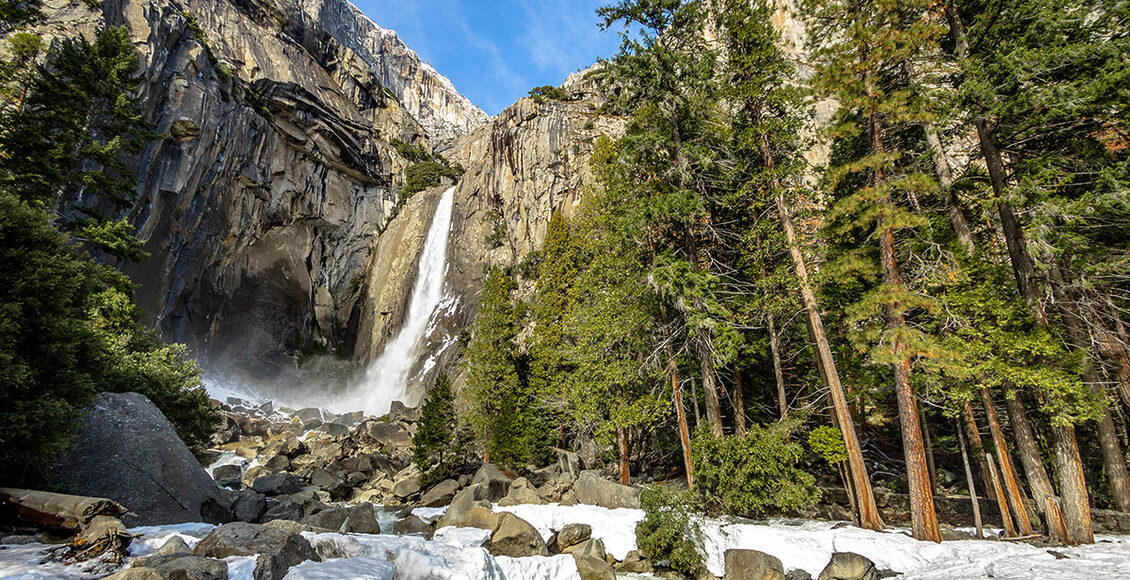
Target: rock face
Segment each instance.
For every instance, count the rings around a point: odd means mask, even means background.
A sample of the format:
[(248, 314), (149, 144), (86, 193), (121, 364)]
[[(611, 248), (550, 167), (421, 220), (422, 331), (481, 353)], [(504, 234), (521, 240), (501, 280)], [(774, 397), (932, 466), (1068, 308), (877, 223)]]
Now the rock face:
[(302, 350), (352, 350), (360, 323), (360, 301), (373, 243), (395, 214), (396, 193), (406, 162), (388, 144), (393, 139), (424, 144), (428, 138), (450, 139), (484, 123), (488, 118), (389, 31), (376, 26), (345, 0), (108, 0), (98, 3), (47, 2), (47, 21), (36, 28), (49, 39), (91, 33), (102, 25), (126, 26), (140, 54), (143, 76), (141, 98), (161, 137), (130, 163), (139, 177), (139, 202), (129, 215), (152, 258), (126, 269), (144, 290), (137, 296), (167, 338), (188, 343), (210, 366), (260, 380), (296, 381), (294, 359)]
[(70, 447), (52, 468), (50, 477), (53, 483), (75, 494), (113, 499), (125, 506), (135, 515), (126, 515), (122, 520), (129, 526), (201, 521), (215, 507), (226, 507), (226, 503), (212, 479), (176, 434), (175, 430), (152, 402), (138, 393), (103, 393), (94, 398)]
[(729, 549), (724, 552), (725, 572), (724, 580), (785, 580), (785, 575), (782, 563), (778, 558), (756, 550), (736, 549)]

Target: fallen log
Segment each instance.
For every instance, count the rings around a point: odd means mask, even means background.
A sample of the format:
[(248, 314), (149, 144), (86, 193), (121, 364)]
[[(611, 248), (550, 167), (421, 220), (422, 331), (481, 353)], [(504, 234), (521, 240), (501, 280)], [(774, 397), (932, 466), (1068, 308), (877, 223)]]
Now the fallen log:
[(88, 573), (108, 573), (120, 566), (133, 538), (119, 518), (129, 513), (125, 507), (109, 499), (78, 496), (31, 490), (0, 488), (0, 523), (17, 526), (33, 526), (40, 530), (63, 534), (71, 538), (66, 544), (47, 549), (44, 553), (52, 560), (67, 564), (72, 564), (97, 560), (92, 566), (83, 569)]

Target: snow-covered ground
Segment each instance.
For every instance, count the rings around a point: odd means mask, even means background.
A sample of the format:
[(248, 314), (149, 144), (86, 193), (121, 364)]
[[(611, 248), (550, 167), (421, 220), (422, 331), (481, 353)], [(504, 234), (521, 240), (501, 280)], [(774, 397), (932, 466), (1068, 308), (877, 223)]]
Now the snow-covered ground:
[[(1046, 549), (1019, 543), (995, 541), (952, 541), (939, 544), (917, 542), (900, 530), (878, 533), (829, 522), (776, 520), (754, 523), (710, 520), (703, 522), (703, 542), (709, 569), (720, 577), (724, 571), (723, 552), (731, 548), (757, 549), (780, 558), (787, 569), (800, 568), (817, 577), (834, 551), (852, 551), (870, 558), (881, 568), (895, 571), (908, 580), (1025, 579), (1087, 580), (1097, 578), (1130, 578), (1130, 536), (1098, 536), (1096, 544), (1082, 547)], [(480, 546), (489, 538), (488, 532), (469, 528), (443, 528), (431, 539), (385, 535), (303, 534), (320, 552), (340, 556), (322, 563), (307, 562), (290, 570), (288, 580), (431, 578), (511, 580), (516, 579), (562, 580), (579, 578), (570, 556), (514, 558), (492, 556)], [(593, 506), (522, 505), (496, 508), (526, 518), (545, 538), (568, 523), (587, 523), (613, 556), (621, 558), (635, 548), (634, 526), (644, 516), (640, 510), (610, 510)], [(0, 548), (0, 578), (35, 580), (51, 578), (92, 579), (79, 568), (39, 563), (44, 545), (34, 544)], [(214, 527), (206, 524), (182, 524), (131, 529), (140, 536), (131, 547), (132, 556), (149, 555), (175, 534), (192, 547)], [(254, 558), (228, 558), (230, 580), (251, 580)], [(440, 516), (442, 509), (418, 508), (416, 514), (428, 520)]]

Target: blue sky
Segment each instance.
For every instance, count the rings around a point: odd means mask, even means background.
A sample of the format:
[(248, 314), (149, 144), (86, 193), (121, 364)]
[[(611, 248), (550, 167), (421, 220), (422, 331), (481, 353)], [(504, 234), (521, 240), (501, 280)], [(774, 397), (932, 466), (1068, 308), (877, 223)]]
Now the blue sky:
[(460, 91), (489, 114), (494, 115), (528, 93), (535, 86), (561, 84), (570, 73), (587, 67), (599, 57), (612, 57), (619, 47), (618, 27), (602, 33), (597, 25), (596, 8), (610, 2), (605, 0), (351, 0), (381, 27), (393, 29), (422, 58), (451, 79)]

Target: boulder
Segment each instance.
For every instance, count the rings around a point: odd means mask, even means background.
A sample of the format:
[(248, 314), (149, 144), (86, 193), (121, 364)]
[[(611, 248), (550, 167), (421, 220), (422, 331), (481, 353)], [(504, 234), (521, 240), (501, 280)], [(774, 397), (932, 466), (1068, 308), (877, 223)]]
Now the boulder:
[(546, 503), (544, 499), (526, 478), (519, 477), (512, 482), (508, 494), (499, 503), (499, 505), (508, 506), (527, 504), (534, 505), (542, 505)]
[(729, 549), (724, 552), (725, 570), (724, 580), (784, 580), (785, 576), (782, 563), (778, 558), (756, 550), (740, 549)]
[(616, 576), (613, 568), (609, 563), (604, 560), (589, 556), (580, 556), (574, 555), (574, 560), (581, 580), (615, 580)]
[(614, 566), (614, 569), (619, 572), (642, 574), (649, 574), (654, 572), (654, 566), (647, 560), (642, 558), (641, 554), (637, 550), (632, 550), (625, 556), (624, 560)]
[(498, 526), (501, 516), (488, 508), (477, 505), (468, 510), (461, 526), (466, 527), (471, 527), (490, 531), (494, 531)]
[(160, 573), (150, 568), (138, 567), (132, 567), (103, 578), (103, 580), (165, 580)]
[(359, 424), (364, 418), (364, 414), (361, 410), (339, 415), (333, 419), (332, 423), (335, 424), (344, 426), (348, 428), (351, 428)]
[(491, 554), (514, 557), (541, 556), (548, 556), (548, 550), (539, 532), (530, 524), (512, 513), (504, 512), (498, 517), (498, 525), (494, 530), (490, 540), (485, 546)]
[(494, 465), (489, 463), (481, 466), (472, 479), (472, 485), (481, 485), (486, 495), (484, 499), (492, 501), (499, 501), (507, 495), (513, 478), (505, 474)]
[(433, 526), (425, 522), (415, 515), (410, 515), (405, 518), (397, 521), (394, 525), (393, 529), (396, 534), (401, 536), (408, 535), (418, 535), (430, 540), (433, 536), (435, 530)]
[(399, 424), (376, 421), (367, 421), (360, 427), (361, 439), (368, 443), (380, 445), (389, 448), (410, 447), (412, 437), (408, 430)]
[(437, 484), (431, 488), (422, 496), (421, 501), (426, 507), (439, 507), (450, 504), (454, 496), (460, 487), (458, 482), (451, 479), (447, 479)]
[(345, 499), (351, 491), (351, 487), (346, 480), (337, 474), (321, 468), (315, 468), (310, 475), (310, 480), (311, 484), (329, 493), (333, 499)]
[(395, 483), (393, 490), (393, 494), (397, 497), (403, 499), (419, 492), (421, 488), (420, 482), (422, 477), (418, 473), (404, 477)]
[(144, 559), (140, 566), (154, 570), (162, 578), (172, 580), (228, 580), (228, 563), (219, 560), (191, 554), (173, 554), (161, 556), (153, 556)]
[(349, 435), (350, 431), (350, 427), (334, 422), (336, 423), (324, 423), (315, 429), (336, 438)]
[(481, 499), (482, 486), (471, 485), (456, 493), (444, 515), (437, 521), (436, 528), (451, 526), (465, 526), (469, 512), (474, 507), (481, 507), (489, 511), (491, 506), (490, 502)]
[(288, 471), (291, 467), (289, 458), (286, 455), (280, 454), (269, 456), (269, 459), (262, 463), (265, 472), (270, 473), (278, 473)]
[(253, 523), (257, 523), (260, 519), (267, 508), (267, 502), (265, 496), (249, 489), (238, 494), (232, 504), (231, 511), (234, 518), (238, 521)]
[(299, 534), (273, 527), (239, 522), (224, 525), (215, 529), (199, 542), (194, 550), (194, 554), (222, 559), (232, 556), (247, 556), (258, 555), (254, 575), (255, 580), (283, 580), (289, 568), (307, 560), (320, 561), (318, 556), (309, 542)]
[(157, 407), (144, 396), (136, 393), (103, 393), (96, 396), (84, 413), (78, 430), (70, 446), (50, 469), (50, 480), (57, 487), (76, 495), (110, 498), (127, 507), (132, 512), (122, 518), (127, 526), (150, 525), (200, 521), (205, 519), (202, 508), (207, 504), (227, 506), (220, 490)]
[(302, 481), (295, 475), (288, 473), (277, 473), (257, 477), (253, 482), (251, 487), (254, 491), (271, 497), (298, 493), (303, 487)]
[(309, 493), (308, 492), (273, 498), (268, 501), (267, 510), (261, 518), (262, 523), (278, 519), (298, 521), (321, 510), (326, 509), (326, 505)]
[(807, 571), (799, 569), (793, 569), (785, 574), (785, 580), (812, 580), (811, 575)]
[(562, 549), (562, 553), (578, 556), (584, 556), (591, 557), (603, 560), (606, 559), (607, 554), (603, 540), (590, 538), (570, 546)]
[(640, 509), (640, 502), (641, 490), (635, 487), (622, 485), (602, 478), (596, 470), (583, 471), (574, 486), (573, 491), (577, 502), (585, 504), (594, 505), (612, 509), (619, 508), (629, 508)]
[(830, 561), (819, 575), (817, 580), (877, 580), (878, 574), (875, 565), (871, 560), (859, 554), (850, 552), (837, 552), (832, 554)]
[(214, 468), (212, 472), (213, 479), (218, 482), (232, 481), (233, 480), (238, 482), (242, 474), (242, 466), (235, 464), (225, 464)]
[(344, 533), (381, 534), (380, 526), (376, 519), (372, 505), (366, 503), (358, 505), (345, 507), (331, 507), (301, 519), (300, 523)]
[(560, 553), (567, 549), (591, 538), (592, 529), (589, 524), (579, 524), (575, 523), (565, 525), (557, 534), (554, 542), (556, 551)]
[(582, 471), (581, 459), (578, 454), (571, 451), (556, 448), (553, 450), (556, 457), (556, 466), (558, 471), (571, 477), (571, 479), (575, 479), (579, 477)]
[(320, 409), (312, 408), (304, 408), (298, 410), (293, 413), (293, 417), (304, 424), (314, 420), (323, 421), (323, 413)]
[(172, 536), (159, 548), (153, 554), (153, 556), (165, 556), (177, 554), (191, 554), (192, 550), (184, 541), (180, 536)]
[(411, 423), (417, 421), (420, 416), (420, 408), (410, 408), (400, 401), (392, 401), (388, 415), (388, 419), (393, 422), (398, 421), (403, 421)]

